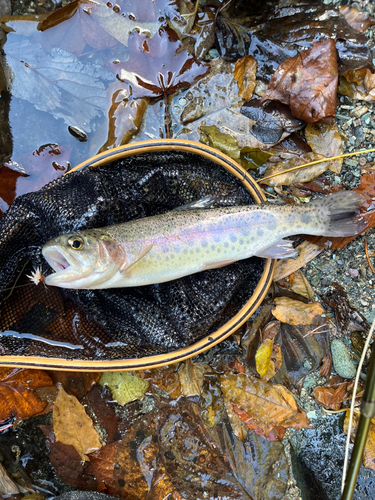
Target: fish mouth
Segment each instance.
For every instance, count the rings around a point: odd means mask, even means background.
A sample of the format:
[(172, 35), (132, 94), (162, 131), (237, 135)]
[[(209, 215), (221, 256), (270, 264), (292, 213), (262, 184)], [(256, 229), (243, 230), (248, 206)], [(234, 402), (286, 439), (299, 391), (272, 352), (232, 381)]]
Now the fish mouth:
[(64, 271), (71, 266), (71, 264), (62, 253), (61, 253), (55, 249), (45, 249), (43, 253), (43, 254), (45, 258), (49, 264), (54, 270), (56, 273), (59, 272)]

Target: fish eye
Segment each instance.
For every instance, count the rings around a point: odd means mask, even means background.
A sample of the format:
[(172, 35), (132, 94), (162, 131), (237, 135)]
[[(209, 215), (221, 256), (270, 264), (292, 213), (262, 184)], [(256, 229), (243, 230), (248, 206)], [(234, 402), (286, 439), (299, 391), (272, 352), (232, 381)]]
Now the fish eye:
[(71, 238), (68, 241), (68, 242), (71, 247), (72, 248), (76, 250), (82, 250), (84, 246), (84, 242), (82, 238), (78, 236)]

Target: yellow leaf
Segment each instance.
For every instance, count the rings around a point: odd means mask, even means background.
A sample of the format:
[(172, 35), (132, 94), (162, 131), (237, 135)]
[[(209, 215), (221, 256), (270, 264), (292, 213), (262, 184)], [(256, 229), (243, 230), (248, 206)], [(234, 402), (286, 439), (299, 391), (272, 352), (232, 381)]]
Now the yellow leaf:
[(73, 446), (81, 457), (82, 461), (88, 460), (87, 454), (99, 449), (102, 447), (99, 436), (93, 425), (91, 418), (86, 413), (84, 408), (75, 396), (67, 394), (59, 383), (59, 391), (53, 409), (53, 427), (56, 441)]
[[(363, 457), (363, 465), (368, 468), (375, 470), (375, 423), (374, 419), (371, 419), (370, 425), (364, 452)], [(354, 411), (351, 438), (353, 441), (357, 430), (359, 418), (359, 412)], [(346, 413), (344, 424), (344, 431), (346, 435), (348, 430), (349, 414), (349, 409)]]
[[(342, 140), (338, 129), (335, 123), (329, 124), (321, 122), (317, 122), (313, 124), (308, 124), (305, 130), (305, 136), (306, 140), (314, 152), (325, 156), (326, 157), (331, 157), (340, 155), (343, 153)], [(330, 170), (336, 173), (340, 173), (343, 161), (342, 159), (334, 160), (328, 164)]]
[(247, 55), (236, 61), (233, 74), (238, 84), (239, 88), (239, 96), (243, 98), (246, 101), (250, 100), (253, 94), (256, 84), (256, 71), (257, 65), (256, 61), (253, 56)]
[(266, 164), (268, 168), (264, 173), (264, 177), (279, 173), (281, 174), (266, 180), (259, 182), (271, 186), (280, 186), (284, 185), (289, 186), (296, 183), (307, 182), (314, 180), (329, 168), (329, 162), (320, 163), (285, 173), (281, 173), (291, 168), (324, 158), (324, 156), (313, 152), (302, 155), (293, 155), (289, 158), (274, 164), (268, 160)]
[(256, 353), (255, 357), (256, 369), (258, 373), (261, 377), (263, 381), (267, 381), (273, 377), (277, 372), (280, 368), (282, 363), (282, 355), (280, 347), (278, 344), (274, 345), (274, 339), (266, 339), (259, 347)]
[(111, 390), (113, 398), (116, 400), (119, 405), (124, 405), (137, 399), (141, 399), (144, 395), (149, 386), (149, 382), (141, 378), (133, 372), (107, 372), (103, 374), (97, 383), (103, 386), (106, 385)]
[(363, 69), (349, 70), (344, 73), (339, 82), (338, 93), (345, 95), (355, 100), (371, 101), (375, 100), (375, 75), (369, 69), (361, 68)]
[(279, 297), (274, 300), (276, 306), (272, 311), (273, 316), (280, 321), (292, 325), (311, 325), (319, 319), (320, 319), (322, 314), (325, 314), (325, 310), (318, 302), (314, 302), (311, 304), (306, 304), (302, 302), (285, 297)]

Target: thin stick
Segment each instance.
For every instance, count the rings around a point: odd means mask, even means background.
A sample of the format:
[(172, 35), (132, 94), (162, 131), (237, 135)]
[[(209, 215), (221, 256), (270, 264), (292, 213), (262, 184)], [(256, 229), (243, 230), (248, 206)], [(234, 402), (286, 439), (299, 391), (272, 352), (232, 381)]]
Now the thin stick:
[(370, 149), (366, 150), (349, 153), (343, 154), (337, 156), (325, 158), (311, 162), (291, 168), (278, 173), (273, 174), (260, 179), (255, 182), (261, 183), (265, 180), (290, 172), (304, 168), (310, 166), (324, 162), (329, 162), (329, 161), (357, 155), (364, 154), (372, 152), (375, 152), (375, 149)]
[(370, 260), (370, 258), (368, 248), (368, 243), (366, 238), (364, 241), (365, 248), (365, 252), (366, 256), (369, 266), (373, 273), (375, 273), (375, 270)]
[[(14, 284), (10, 290), (11, 290), (10, 292), (5, 299), (6, 300), (12, 295), (13, 291), (16, 287), (16, 284), (26, 267), (29, 262), (30, 261), (26, 261)], [(26, 286), (24, 285), (20, 285), (17, 287)], [(6, 288), (4, 291), (7, 290)]]
[(348, 425), (347, 436), (345, 451), (345, 455), (343, 469), (342, 480), (341, 493), (343, 493), (345, 485), (345, 481), (347, 469), (349, 452), (350, 439), (352, 428), (352, 420), (353, 418), (356, 395), (358, 387), (360, 375), (364, 361), (370, 342), (375, 326), (375, 318), (374, 318), (364, 346), (360, 360), (358, 365), (357, 370), (355, 381), (353, 389), (353, 395), (351, 403), (350, 410)]
[(168, 103), (168, 97), (166, 91), (164, 94), (165, 113), (165, 124), (166, 128), (167, 138), (168, 140), (170, 137), (169, 122)]

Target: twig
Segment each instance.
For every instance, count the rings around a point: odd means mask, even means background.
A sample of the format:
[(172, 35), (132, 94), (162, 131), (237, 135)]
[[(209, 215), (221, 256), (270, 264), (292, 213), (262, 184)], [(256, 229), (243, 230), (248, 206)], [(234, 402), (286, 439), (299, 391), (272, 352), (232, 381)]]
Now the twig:
[(365, 251), (366, 256), (369, 266), (373, 273), (375, 273), (375, 270), (370, 260), (370, 258), (368, 248), (368, 243), (366, 237), (364, 241)]

